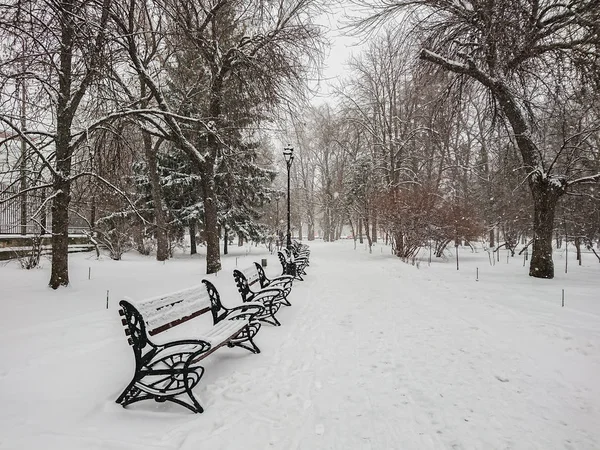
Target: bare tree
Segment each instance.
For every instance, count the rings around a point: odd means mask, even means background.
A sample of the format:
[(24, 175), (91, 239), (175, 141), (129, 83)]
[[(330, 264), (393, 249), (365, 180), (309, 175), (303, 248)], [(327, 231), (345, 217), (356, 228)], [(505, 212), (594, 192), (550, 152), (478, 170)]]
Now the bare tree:
[[(49, 199), (52, 203), (52, 267), (49, 285), (54, 289), (69, 284), (68, 263), (68, 244), (69, 204), (71, 200), (71, 185), (76, 177), (72, 174), (73, 158), (85, 135), (78, 128), (77, 116), (87, 91), (100, 75), (100, 70), (104, 63), (107, 25), (111, 0), (63, 0), (55, 2), (45, 2), (34, 0), (3, 3), (0, 24), (0, 39), (4, 42), (21, 41), (20, 50), (8, 51), (2, 62), (2, 84), (6, 87), (6, 81), (16, 78), (27, 81), (28, 89), (32, 92), (31, 99), (36, 98), (39, 121), (25, 129), (15, 115), (9, 111), (0, 115), (1, 121), (16, 135), (25, 141), (31, 152), (35, 153), (50, 175), (51, 181), (27, 189), (52, 189)], [(12, 95), (5, 91), (3, 95)]]
[(475, 83), (484, 89), (509, 123), (522, 160), (522, 167), (533, 198), (534, 210), (533, 229), (534, 237), (530, 276), (553, 279), (552, 242), (553, 223), (558, 199), (576, 184), (600, 182), (600, 173), (590, 171), (571, 177), (571, 172), (564, 164), (564, 148), (556, 152), (541, 141), (538, 131), (541, 125), (536, 102), (556, 97), (552, 95), (571, 80), (588, 83), (597, 91), (599, 85), (597, 52), (600, 45), (600, 15), (597, 0), (570, 0), (558, 3), (553, 0), (470, 0), (458, 2), (451, 0), (380, 0), (360, 3), (374, 7), (376, 12), (358, 26), (368, 29), (400, 14), (422, 46), (419, 56), (424, 61)]
[[(216, 196), (215, 173), (219, 158), (228, 155), (227, 133), (228, 127), (240, 126), (231, 117), (247, 116), (268, 118), (268, 109), (283, 100), (290, 87), (303, 88), (305, 72), (317, 48), (320, 31), (312, 24), (314, 0), (279, 1), (272, 3), (231, 0), (178, 2), (169, 0), (150, 2), (131, 0), (115, 12), (114, 17), (134, 67), (150, 92), (157, 107), (163, 115), (166, 137), (188, 154), (200, 171), (204, 211), (204, 224), (207, 247), (207, 274), (220, 270), (218, 208)], [(196, 96), (195, 110), (180, 109), (166, 97), (163, 83), (165, 76), (156, 67), (165, 67), (164, 60), (178, 68), (177, 54), (183, 52), (194, 53), (196, 63), (189, 79), (187, 105)], [(150, 65), (140, 59), (146, 45), (141, 34), (161, 34), (165, 37), (170, 57), (162, 54)], [(158, 13), (152, 15), (154, 21), (141, 26), (137, 19), (139, 9), (149, 8)], [(187, 133), (190, 124), (196, 125), (196, 131), (191, 135)], [(239, 100), (235, 105), (230, 99)]]

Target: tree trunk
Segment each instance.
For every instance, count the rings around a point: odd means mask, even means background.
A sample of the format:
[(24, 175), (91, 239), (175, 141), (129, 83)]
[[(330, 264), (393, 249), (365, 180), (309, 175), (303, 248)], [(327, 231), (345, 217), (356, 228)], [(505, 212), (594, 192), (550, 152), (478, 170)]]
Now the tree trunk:
[(190, 249), (190, 254), (192, 255), (197, 254), (196, 232), (196, 224), (195, 220), (191, 219), (189, 223), (189, 227)]
[[(216, 273), (221, 270), (220, 251), (219, 235), (218, 214), (216, 199), (215, 181), (214, 174), (214, 165), (211, 160), (207, 160), (203, 167), (201, 179), (205, 220), (204, 223), (204, 231), (206, 242), (206, 274)], [(216, 139), (212, 135), (212, 139)]]
[(327, 208), (325, 211), (323, 217), (323, 241), (328, 243), (331, 239), (330, 238), (330, 225), (329, 221), (330, 219)]
[(227, 226), (224, 226), (224, 234), (223, 232), (224, 238), (224, 252), (223, 250), (224, 255), (227, 255), (228, 253), (228, 230)]
[(68, 216), (68, 210), (71, 198), (69, 183), (63, 180), (57, 180), (54, 184), (56, 194), (52, 203), (52, 247), (51, 254), (52, 258), (51, 275), (49, 285), (52, 289), (56, 289), (61, 286), (66, 286), (69, 284), (68, 261), (68, 227), (69, 221)]
[(363, 223), (362, 218), (359, 218), (358, 221), (358, 235), (359, 243), (362, 244), (363, 244), (363, 230), (362, 232), (363, 227)]
[(556, 243), (556, 245), (557, 249), (561, 249), (562, 245), (562, 236), (558, 235), (555, 237)]
[(350, 225), (354, 243), (354, 249), (356, 249), (356, 242), (357, 238), (353, 222), (351, 216), (349, 216), (348, 219)]
[(73, 1), (63, 3), (61, 34), (60, 68), (59, 87), (56, 122), (56, 155), (55, 172), (53, 179), (54, 197), (52, 203), (52, 265), (49, 286), (53, 289), (69, 285), (68, 260), (68, 210), (71, 198), (70, 183), (72, 149), (70, 145), (73, 116), (69, 103), (71, 97), (73, 44), (74, 34), (73, 23), (70, 15), (74, 8)]
[(574, 244), (576, 248), (576, 255), (578, 263), (580, 266), (582, 263), (581, 244), (581, 238), (579, 237), (575, 237), (574, 240)]
[(371, 237), (373, 243), (377, 243), (378, 238), (377, 229), (378, 225), (377, 214), (375, 210), (374, 212), (373, 210), (371, 230), (372, 228)]
[(490, 248), (494, 248), (495, 246), (495, 237), (494, 228), (491, 228), (489, 232), (489, 246)]
[(365, 219), (365, 232), (366, 234), (369, 251), (369, 253), (372, 253), (372, 240), (370, 232), (370, 227), (369, 220), (367, 219)]
[(533, 244), (529, 275), (534, 277), (550, 279), (554, 277), (554, 266), (552, 256), (552, 242), (555, 212), (557, 203), (560, 195), (550, 185), (550, 181), (543, 182), (531, 183), (534, 207)]
[[(155, 234), (157, 242), (157, 252), (156, 257), (157, 261), (164, 261), (169, 259), (169, 246), (168, 235), (166, 225), (166, 215), (162, 203), (162, 192), (160, 184), (160, 177), (158, 170), (157, 153), (160, 145), (160, 141), (153, 146), (151, 137), (147, 132), (143, 132), (144, 155), (146, 159), (148, 175), (150, 183), (152, 199), (154, 208), (155, 226)], [(145, 95), (145, 90), (142, 90), (142, 95)]]
[(403, 257), (404, 255), (404, 246), (403, 233), (398, 231), (397, 230), (394, 234), (393, 238), (395, 245), (395, 255), (399, 257)]
[(244, 236), (240, 233), (238, 233), (238, 247), (240, 247), (244, 245)]

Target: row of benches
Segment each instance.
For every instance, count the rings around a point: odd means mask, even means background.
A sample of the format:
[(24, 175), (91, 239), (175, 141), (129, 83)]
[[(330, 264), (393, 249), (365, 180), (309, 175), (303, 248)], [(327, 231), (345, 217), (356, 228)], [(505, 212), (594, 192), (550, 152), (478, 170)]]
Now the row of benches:
[[(135, 370), (132, 380), (115, 401), (124, 407), (140, 401), (152, 399), (158, 402), (170, 401), (185, 407), (196, 413), (204, 412), (191, 390), (198, 384), (204, 373), (203, 360), (221, 347), (241, 347), (253, 353), (261, 353), (254, 340), (263, 322), (277, 326), (281, 324), (275, 316), (282, 305), (291, 306), (288, 296), (291, 291), (294, 279), (302, 280), (310, 253), (307, 246), (297, 243), (290, 251), (278, 252), (283, 271), (282, 275), (268, 279), (262, 266), (257, 263), (243, 271), (233, 270), (234, 279), (242, 300), (242, 304), (232, 308), (225, 307), (215, 286), (208, 280), (202, 280), (202, 284), (175, 292), (135, 302), (127, 298), (121, 301), (119, 313), (135, 358)], [(162, 344), (155, 343), (149, 338), (211, 311), (214, 326), (192, 339), (175, 340)]]

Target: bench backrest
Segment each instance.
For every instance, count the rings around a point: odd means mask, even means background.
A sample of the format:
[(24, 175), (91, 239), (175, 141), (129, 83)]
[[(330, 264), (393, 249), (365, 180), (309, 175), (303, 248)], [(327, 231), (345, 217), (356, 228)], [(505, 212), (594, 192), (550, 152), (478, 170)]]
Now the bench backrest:
[(202, 280), (203, 284), (175, 292), (158, 296), (133, 303), (130, 299), (123, 300), (119, 303), (120, 307), (119, 313), (122, 317), (122, 323), (125, 329), (125, 333), (128, 337), (128, 342), (133, 348), (136, 358), (136, 364), (143, 364), (142, 355), (146, 353), (146, 347), (155, 347), (148, 338), (148, 334), (152, 336), (185, 322), (210, 310), (213, 317), (213, 323), (216, 324), (224, 318), (227, 312), (221, 303), (219, 294), (213, 284), (206, 280)]
[(254, 293), (250, 290), (250, 286), (247, 278), (245, 274), (241, 271), (234, 269), (233, 274), (236, 285), (242, 297), (243, 301), (250, 301), (254, 297)]
[(255, 265), (253, 265), (244, 269), (242, 272), (245, 276), (248, 282), (249, 286), (251, 286), (255, 284), (256, 283), (260, 283), (259, 275), (256, 270), (254, 266)]
[(228, 310), (224, 308), (221, 302), (219, 293), (215, 287), (210, 281), (203, 279), (202, 281), (209, 296), (210, 301), (211, 305), (211, 310), (213, 318), (213, 322), (215, 325), (223, 319), (227, 314)]
[(288, 250), (284, 249), (283, 251), (278, 251), (278, 256), (283, 270), (282, 274), (287, 275), (296, 276), (296, 267), (294, 263)]
[(282, 251), (278, 251), (278, 257), (282, 266), (283, 271), (283, 275), (287, 273), (287, 259), (285, 255)]
[(125, 300), (119, 302), (120, 308), (119, 313), (122, 318), (122, 324), (125, 329), (125, 333), (128, 337), (128, 342), (133, 348), (136, 358), (136, 365), (140, 361), (141, 355), (144, 349), (149, 343), (146, 331), (144, 320), (142, 316), (136, 308), (129, 302)]
[(209, 311), (212, 305), (209, 293), (204, 285), (198, 285), (189, 288), (143, 300), (135, 303), (137, 309), (144, 319), (145, 324), (149, 334), (152, 336), (171, 328)]
[(268, 283), (267, 278), (265, 272), (263, 268), (259, 263), (255, 262), (255, 271), (257, 275), (259, 283), (261, 287), (262, 288), (266, 287)]

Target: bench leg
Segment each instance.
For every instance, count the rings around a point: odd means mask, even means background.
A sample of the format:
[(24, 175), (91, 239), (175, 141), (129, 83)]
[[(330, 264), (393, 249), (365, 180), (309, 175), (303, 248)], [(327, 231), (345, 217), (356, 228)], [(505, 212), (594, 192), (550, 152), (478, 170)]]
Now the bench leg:
[[(144, 377), (137, 374), (127, 387), (115, 401), (125, 407), (131, 404), (146, 400), (154, 399), (156, 402), (161, 403), (168, 401), (175, 403), (186, 408), (195, 413), (202, 413), (204, 410), (197, 400), (193, 395), (192, 388), (197, 385), (204, 372), (204, 367), (195, 367), (195, 376), (192, 383), (184, 372), (183, 379), (179, 378), (172, 378), (170, 385), (184, 382), (184, 391), (170, 396), (168, 392), (162, 393), (148, 392), (155, 389), (152, 385), (147, 387), (148, 391), (138, 385)], [(189, 402), (176, 397), (185, 393), (189, 398)], [(197, 373), (198, 369), (201, 372)]]
[(259, 319), (259, 320), (270, 324), (276, 326), (281, 326), (281, 323), (275, 318), (274, 313), (270, 315), (270, 318), (268, 317), (263, 318)]
[(204, 411), (202, 407), (196, 399), (193, 394), (189, 385), (186, 388), (186, 392), (190, 398), (191, 404), (180, 399), (175, 397), (159, 398), (157, 396), (156, 401), (159, 402), (170, 401), (186, 408), (190, 410), (195, 413), (203, 413)]
[[(228, 343), (228, 347), (232, 347), (237, 346), (245, 349), (255, 354), (260, 353), (260, 350), (254, 342), (253, 338), (257, 333), (260, 328), (260, 323), (255, 322), (248, 325), (242, 330), (238, 336)], [(246, 345), (245, 342), (251, 343), (250, 345)]]
[(283, 304), (287, 306), (291, 306), (291, 304), (288, 299), (286, 294), (283, 294), (282, 296)]
[(116, 403), (120, 404), (124, 407), (128, 405), (151, 397), (148, 394), (144, 395), (143, 391), (142, 391), (134, 385), (138, 381), (136, 377), (134, 378), (119, 396), (116, 401)]
[(237, 346), (245, 349), (251, 352), (256, 354), (260, 353), (260, 350), (253, 341), (254, 340), (250, 339), (246, 342), (248, 342), (251, 344), (250, 346), (243, 343), (239, 343), (231, 345), (233, 346)]

